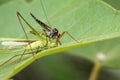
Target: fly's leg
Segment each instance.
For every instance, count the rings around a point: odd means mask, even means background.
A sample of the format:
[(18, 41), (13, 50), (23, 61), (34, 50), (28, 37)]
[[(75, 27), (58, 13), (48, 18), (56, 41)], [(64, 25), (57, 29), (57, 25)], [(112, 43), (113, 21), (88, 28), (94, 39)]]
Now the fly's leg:
[(77, 41), (68, 31), (64, 31), (60, 34), (59, 38), (56, 39), (56, 43), (59, 44), (57, 43), (61, 44), (60, 40), (63, 36), (65, 33), (71, 37), (75, 42), (79, 43), (79, 41)]
[(36, 49), (37, 49), (36, 51), (36, 55), (39, 51), (40, 47), (39, 45)]
[[(5, 65), (6, 64), (14, 58), (20, 56), (19, 62), (18, 60), (17, 63), (19, 63), (22, 59), (24, 55), (30, 54), (34, 52), (28, 53), (24, 53), (27, 51), (25, 49), (24, 52), (21, 54), (15, 55), (10, 58), (1, 64), (0, 63), (0, 67)], [(36, 55), (39, 51), (40, 47), (39, 45), (36, 49), (37, 50), (33, 53), (36, 53)], [(36, 59), (35, 58), (35, 60), (36, 60)]]
[[(20, 56), (18, 63), (22, 60), (23, 55), (25, 55), (26, 50), (24, 50), (24, 51)], [(34, 55), (33, 54), (33, 56), (34, 56)]]
[(48, 35), (47, 37), (47, 31), (43, 29), (42, 34), (43, 36), (44, 34), (46, 38), (46, 42), (45, 46), (49, 45), (48, 44), (48, 37), (47, 39)]
[[(34, 53), (29, 41), (26, 31), (25, 30), (21, 20), (22, 19), (29, 26), (31, 25), (23, 18), (19, 12), (17, 12), (17, 17), (18, 17), (19, 22), (25, 35), (25, 36), (28, 42), (28, 44), (30, 48), (33, 53), (32, 53), (34, 58), (36, 57), (34, 55), (36, 54)], [(24, 51), (22, 55), (24, 55), (25, 52)], [(20, 60), (21, 60), (22, 56), (20, 57)], [(22, 18), (20, 19), (20, 18)]]
[(5, 65), (7, 63), (14, 58), (18, 56), (21, 56), (21, 54), (17, 54), (19, 55), (15, 55), (4, 62), (5, 63), (0, 64), (0, 67)]
[[(38, 32), (42, 34), (40, 35), (45, 35), (46, 42), (45, 46), (49, 45), (48, 44), (48, 37), (47, 39), (48, 35), (47, 37), (47, 31), (43, 29), (44, 30)], [(29, 32), (35, 35), (35, 32), (33, 31), (31, 31)]]
[[(26, 53), (25, 54), (26, 50), (24, 50), (23, 54), (20, 55), (20, 58), (18, 62), (19, 62), (23, 59), (22, 58)], [(39, 45), (36, 49), (37, 50), (33, 53), (37, 54), (39, 51), (40, 47)], [(34, 55), (33, 54), (33, 56), (34, 56)], [(36, 60), (36, 59), (35, 58), (35, 60)]]

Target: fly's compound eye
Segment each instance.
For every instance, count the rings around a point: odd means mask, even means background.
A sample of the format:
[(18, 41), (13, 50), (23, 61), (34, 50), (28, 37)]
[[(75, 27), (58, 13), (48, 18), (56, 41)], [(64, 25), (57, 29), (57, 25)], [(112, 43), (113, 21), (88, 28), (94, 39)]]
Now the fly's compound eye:
[(54, 29), (54, 32), (57, 33), (58, 33), (58, 31), (55, 27)]

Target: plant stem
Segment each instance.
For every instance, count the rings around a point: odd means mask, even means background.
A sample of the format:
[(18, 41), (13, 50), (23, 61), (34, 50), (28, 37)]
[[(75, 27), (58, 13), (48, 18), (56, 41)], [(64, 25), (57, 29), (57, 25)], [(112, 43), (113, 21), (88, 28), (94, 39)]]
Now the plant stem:
[(101, 70), (101, 66), (99, 62), (99, 61), (97, 61), (94, 66), (90, 75), (89, 80), (97, 80), (99, 74), (100, 68)]

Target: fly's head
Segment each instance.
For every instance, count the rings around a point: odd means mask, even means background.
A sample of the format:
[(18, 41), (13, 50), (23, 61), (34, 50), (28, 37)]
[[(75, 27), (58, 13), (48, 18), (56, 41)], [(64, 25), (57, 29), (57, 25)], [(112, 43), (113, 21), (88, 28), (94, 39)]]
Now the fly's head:
[(55, 28), (51, 29), (48, 33), (49, 37), (55, 39), (59, 38), (59, 34), (60, 36), (58, 29)]

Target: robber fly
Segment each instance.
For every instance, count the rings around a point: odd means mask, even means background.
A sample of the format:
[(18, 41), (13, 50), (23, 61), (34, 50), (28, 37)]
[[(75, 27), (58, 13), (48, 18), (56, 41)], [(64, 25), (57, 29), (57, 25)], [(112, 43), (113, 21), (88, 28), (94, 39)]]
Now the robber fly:
[[(56, 28), (52, 28), (38, 19), (31, 13), (30, 14), (33, 18), (43, 29), (43, 34), (47, 37), (51, 39), (55, 39), (56, 44), (60, 43), (58, 44), (62, 45), (61, 44), (60, 40), (65, 33), (69, 35), (74, 41), (78, 42), (68, 31), (64, 31), (60, 34), (58, 29)], [(30, 32), (34, 34), (34, 31), (32, 31)]]
[[(40, 33), (31, 26), (27, 21), (20, 13), (20, 12), (17, 11), (17, 16), (22, 29), (24, 33), (27, 40), (25, 41), (19, 41), (15, 40), (11, 41), (7, 40), (2, 42), (4, 46), (5, 45), (12, 44), (17, 44), (17, 46), (22, 45), (22, 48), (24, 48), (24, 50), (23, 54), (18, 55), (14, 55), (14, 56), (7, 60), (3, 63), (0, 65), (1, 66), (2, 66), (8, 62), (12, 59), (17, 56), (21, 56), (19, 61), (21, 61), (23, 55), (25, 55), (28, 50), (32, 52), (34, 58), (34, 55), (42, 49), (42, 50), (55, 47), (58, 46), (59, 43), (61, 45), (60, 39), (62, 38), (65, 33), (69, 35), (74, 41), (78, 42), (68, 31), (64, 31), (61, 33), (58, 32), (60, 31), (56, 28), (53, 28), (50, 26), (46, 24), (40, 20), (38, 19), (31, 13), (30, 14), (35, 21), (43, 28), (42, 33)], [(26, 23), (31, 30), (30, 32), (38, 38), (38, 40), (34, 40), (34, 41), (29, 40), (26, 32), (22, 24), (21, 18), (25, 23)], [(43, 10), (46, 16), (45, 10), (43, 6), (42, 1), (41, 2), (43, 9)], [(52, 42), (51, 40), (52, 38)], [(47, 16), (46, 17), (47, 19)]]

